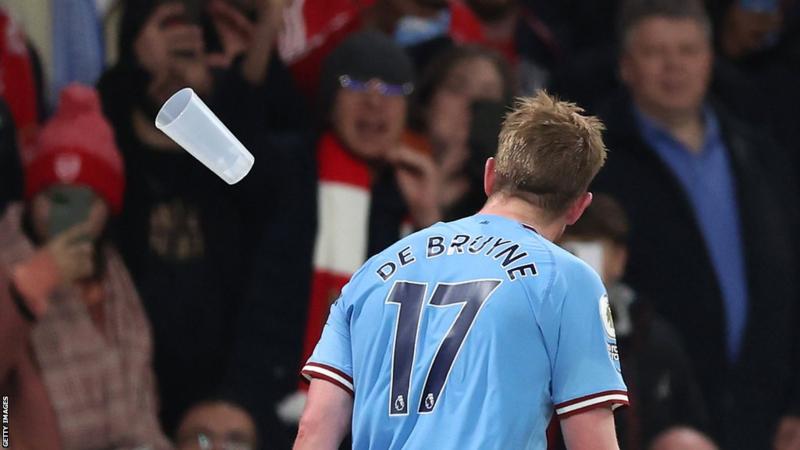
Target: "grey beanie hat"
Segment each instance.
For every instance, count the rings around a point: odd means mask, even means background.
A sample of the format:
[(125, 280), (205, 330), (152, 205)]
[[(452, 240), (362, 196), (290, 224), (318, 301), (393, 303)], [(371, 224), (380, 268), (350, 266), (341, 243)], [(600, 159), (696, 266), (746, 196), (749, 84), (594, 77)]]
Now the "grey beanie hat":
[(370, 30), (357, 32), (349, 36), (328, 55), (323, 64), (320, 80), (319, 95), (321, 110), (327, 117), (330, 111), (335, 94), (339, 86), (339, 76), (347, 75), (356, 80), (366, 81), (375, 78), (391, 84), (401, 84), (412, 83), (414, 78), (414, 70), (412, 62), (404, 50), (394, 43), (390, 37), (378, 31)]

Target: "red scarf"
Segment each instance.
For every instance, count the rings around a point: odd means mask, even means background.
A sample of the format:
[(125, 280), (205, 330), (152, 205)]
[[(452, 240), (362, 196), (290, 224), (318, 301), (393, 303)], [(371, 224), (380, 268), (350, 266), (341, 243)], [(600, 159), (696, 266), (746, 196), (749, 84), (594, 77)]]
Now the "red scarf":
[(331, 133), (323, 135), (318, 145), (317, 160), (319, 173), (318, 192), (318, 226), (314, 252), (314, 269), (303, 351), (303, 361), (308, 359), (321, 335), (331, 304), (339, 295), (342, 288), (367, 258), (368, 233), (372, 178), (367, 164), (351, 155)]

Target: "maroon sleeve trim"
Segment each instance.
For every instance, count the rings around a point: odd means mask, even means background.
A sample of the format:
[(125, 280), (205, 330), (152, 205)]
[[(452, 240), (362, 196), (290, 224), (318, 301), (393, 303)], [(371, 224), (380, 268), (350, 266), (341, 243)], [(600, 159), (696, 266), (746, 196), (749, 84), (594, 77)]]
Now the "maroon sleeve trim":
[(580, 408), (558, 415), (559, 419), (564, 419), (578, 414), (583, 413), (596, 408), (607, 407), (611, 407), (612, 411), (619, 407), (629, 406), (629, 401), (613, 400), (608, 400), (603, 402), (597, 403), (584, 407)]
[(304, 366), (303, 371), (307, 368), (314, 367), (325, 369), (334, 373), (340, 376), (352, 384), (354, 378), (343, 371), (335, 367), (328, 365), (319, 363), (309, 362)]
[(626, 391), (618, 390), (609, 390), (581, 397), (564, 402), (555, 405), (556, 414), (561, 418), (567, 417), (599, 407), (606, 407), (610, 406), (614, 409), (620, 406), (629, 404), (628, 395)]
[(354, 395), (354, 390), (352, 378), (342, 371), (334, 367), (328, 365), (316, 363), (307, 363), (301, 371), (302, 379), (308, 382), (315, 378), (327, 381), (343, 389), (351, 395)]

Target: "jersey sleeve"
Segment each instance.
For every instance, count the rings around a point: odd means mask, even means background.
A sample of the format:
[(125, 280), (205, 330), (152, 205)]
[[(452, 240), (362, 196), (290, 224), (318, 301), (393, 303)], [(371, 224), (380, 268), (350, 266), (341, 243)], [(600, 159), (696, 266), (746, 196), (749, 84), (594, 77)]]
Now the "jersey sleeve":
[(628, 404), (627, 389), (622, 378), (613, 322), (606, 292), (597, 274), (583, 263), (575, 262), (561, 276), (560, 289), (554, 289), (553, 294), (562, 295), (563, 301), (558, 303), (560, 307), (554, 310), (552, 318), (558, 326), (551, 328), (556, 335), (554, 340), (557, 344), (555, 350), (551, 355), (552, 379), (552, 399), (556, 413), (561, 419), (593, 408), (610, 406), (614, 408)]
[(301, 375), (308, 381), (314, 378), (323, 379), (340, 387), (349, 393), (354, 394), (351, 341), (350, 330), (350, 316), (347, 305), (348, 286), (344, 286), (340, 297), (331, 306), (329, 315), (323, 329), (321, 337), (309, 359), (301, 370)]

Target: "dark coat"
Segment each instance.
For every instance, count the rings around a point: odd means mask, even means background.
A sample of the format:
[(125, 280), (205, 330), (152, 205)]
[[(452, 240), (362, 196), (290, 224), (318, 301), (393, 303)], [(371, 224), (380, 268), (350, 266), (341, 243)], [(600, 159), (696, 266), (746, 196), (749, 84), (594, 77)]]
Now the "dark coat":
[(8, 203), (21, 199), (23, 188), (23, 173), (16, 141), (16, 132), (10, 112), (5, 102), (0, 99), (0, 216)]
[(606, 143), (610, 150), (608, 161), (593, 185), (592, 190), (613, 194), (621, 203), (630, 217), (632, 227), (627, 281), (637, 290), (652, 300), (657, 311), (674, 326), (684, 341), (709, 408), (713, 434), (725, 449), (769, 449), (776, 422), (793, 405), (790, 398), (797, 376), (791, 365), (797, 324), (794, 309), (797, 297), (795, 253), (788, 207), (791, 198), (789, 185), (769, 143), (720, 109), (715, 107), (732, 164), (742, 226), (745, 263), (750, 295), (747, 325), (738, 363), (731, 363), (726, 359), (724, 305), (719, 285), (699, 227), (687, 196), (676, 178), (639, 135), (628, 98), (621, 96), (601, 109), (608, 129)]

